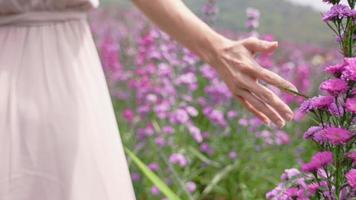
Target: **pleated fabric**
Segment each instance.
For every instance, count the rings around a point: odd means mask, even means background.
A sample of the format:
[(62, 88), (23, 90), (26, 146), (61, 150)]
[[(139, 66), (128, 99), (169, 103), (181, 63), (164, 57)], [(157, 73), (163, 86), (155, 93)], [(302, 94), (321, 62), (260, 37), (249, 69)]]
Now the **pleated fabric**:
[[(106, 80), (87, 20), (83, 19), (78, 19), (38, 24), (34, 26), (0, 26), (0, 157), (0, 200), (135, 200), (135, 197), (114, 111)], [(9, 0), (0, 0), (0, 8), (2, 3)]]

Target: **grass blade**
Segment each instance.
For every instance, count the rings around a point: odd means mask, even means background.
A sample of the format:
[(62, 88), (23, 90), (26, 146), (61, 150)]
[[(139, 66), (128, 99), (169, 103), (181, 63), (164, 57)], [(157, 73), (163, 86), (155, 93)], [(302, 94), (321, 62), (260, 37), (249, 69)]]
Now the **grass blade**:
[(168, 199), (173, 200), (181, 200), (166, 184), (141, 161), (136, 155), (127, 148), (125, 146), (125, 151), (135, 164), (148, 179), (165, 195)]

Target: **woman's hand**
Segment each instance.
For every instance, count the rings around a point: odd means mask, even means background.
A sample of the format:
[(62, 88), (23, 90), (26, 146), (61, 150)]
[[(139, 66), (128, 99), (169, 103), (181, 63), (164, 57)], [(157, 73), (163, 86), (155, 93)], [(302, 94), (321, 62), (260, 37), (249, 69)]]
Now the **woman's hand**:
[(257, 63), (253, 57), (257, 52), (271, 52), (277, 47), (277, 43), (269, 42), (251, 38), (240, 41), (232, 41), (227, 39), (212, 29), (187, 8), (182, 0), (133, 0), (136, 6), (150, 19), (173, 38), (196, 54), (203, 60), (216, 68), (221, 77), (233, 93), (248, 109), (254, 113), (266, 123), (274, 122), (279, 127), (284, 126), (286, 120), (291, 120), (293, 117), (293, 113), (287, 105), (274, 93), (259, 82), (261, 80), (278, 87), (296, 91), (296, 89), (292, 84), (278, 76), (278, 75), (263, 68)]
[(208, 61), (210, 65), (214, 67), (217, 71), (235, 97), (249, 110), (266, 123), (269, 124), (271, 121), (279, 127), (283, 127), (286, 121), (293, 119), (293, 112), (278, 96), (260, 82), (261, 81), (275, 86), (279, 88), (286, 88), (295, 91), (297, 91), (296, 87), (291, 83), (278, 75), (260, 66), (254, 59), (255, 54), (259, 52), (266, 53), (271, 53), (278, 47), (278, 43), (260, 40), (253, 37), (239, 41), (233, 41), (226, 39), (217, 50), (216, 56)]

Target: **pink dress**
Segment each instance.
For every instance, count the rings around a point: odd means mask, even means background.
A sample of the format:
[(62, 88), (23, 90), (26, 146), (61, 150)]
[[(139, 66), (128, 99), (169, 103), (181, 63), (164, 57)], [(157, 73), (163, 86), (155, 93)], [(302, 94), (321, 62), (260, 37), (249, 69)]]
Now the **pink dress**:
[(108, 88), (98, 55), (86, 18), (87, 11), (98, 6), (98, 1), (92, 0), (0, 0), (0, 162), (0, 200), (134, 200), (135, 197), (123, 148)]

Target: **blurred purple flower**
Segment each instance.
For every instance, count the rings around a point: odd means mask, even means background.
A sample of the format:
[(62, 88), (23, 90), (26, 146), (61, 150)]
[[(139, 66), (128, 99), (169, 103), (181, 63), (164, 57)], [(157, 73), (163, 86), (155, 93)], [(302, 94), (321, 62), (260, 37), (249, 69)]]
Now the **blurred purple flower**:
[(196, 186), (197, 187), (195, 183), (191, 181), (190, 181), (186, 183), (186, 188), (188, 192), (192, 193), (196, 190)]
[(156, 196), (160, 194), (160, 190), (155, 186), (153, 186), (152, 185), (151, 190), (152, 195)]
[(230, 151), (228, 155), (231, 160), (233, 160), (237, 158), (237, 153), (234, 151)]
[(187, 166), (188, 162), (188, 161), (183, 154), (179, 153), (173, 153), (169, 158), (170, 163), (179, 165), (179, 166), (183, 167)]
[(158, 171), (160, 167), (158, 163), (152, 162), (154, 163), (150, 163), (148, 166), (149, 169), (153, 171)]

